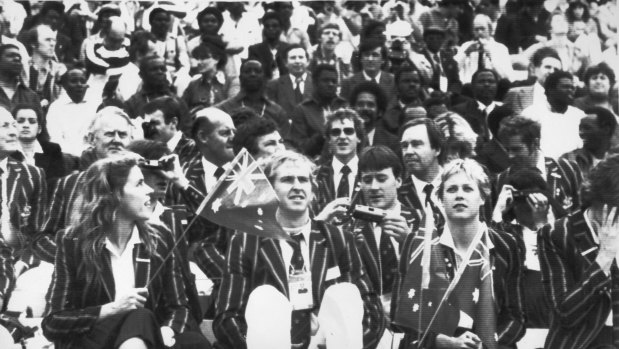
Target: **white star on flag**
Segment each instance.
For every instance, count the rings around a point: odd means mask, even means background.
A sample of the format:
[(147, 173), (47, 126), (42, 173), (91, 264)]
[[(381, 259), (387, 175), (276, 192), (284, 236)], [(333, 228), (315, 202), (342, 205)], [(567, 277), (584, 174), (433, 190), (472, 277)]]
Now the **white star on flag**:
[(473, 296), (473, 302), (476, 303), (478, 302), (479, 298), (479, 289), (477, 288), (476, 287), (472, 294)]
[(218, 198), (214, 200), (212, 204), (212, 209), (214, 213), (216, 213), (218, 212), (220, 207), (221, 207), (222, 202), (221, 198)]
[(414, 304), (413, 307), (413, 312), (417, 312), (419, 310), (419, 306), (418, 304)]
[(408, 293), (408, 298), (411, 299), (415, 296), (415, 291), (416, 293), (415, 289), (413, 289), (411, 288)]

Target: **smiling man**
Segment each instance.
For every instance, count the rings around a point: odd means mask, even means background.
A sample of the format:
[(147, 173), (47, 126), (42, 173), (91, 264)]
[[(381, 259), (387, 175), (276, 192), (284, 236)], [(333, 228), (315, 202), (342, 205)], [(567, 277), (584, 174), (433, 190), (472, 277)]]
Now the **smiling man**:
[[(223, 348), (252, 348), (251, 343), (261, 343), (255, 348), (284, 347), (308, 348), (313, 333), (328, 333), (327, 346), (339, 348), (347, 344), (357, 348), (367, 348), (374, 347), (384, 328), (380, 315), (380, 307), (378, 297), (371, 288), (351, 234), (310, 218), (310, 204), (313, 197), (312, 184), (313, 164), (305, 156), (289, 151), (284, 151), (274, 156), (264, 169), (280, 202), (275, 215), (278, 222), (290, 236), (290, 241), (276, 240), (238, 232), (232, 237), (227, 255), (227, 266), (217, 303), (217, 313), (213, 326), (219, 345)], [(324, 321), (322, 305), (330, 301), (336, 302), (339, 310), (348, 309), (336, 323)], [(334, 336), (344, 340), (337, 345), (330, 344)]]
[(287, 114), (291, 114), (295, 107), (305, 99), (311, 96), (313, 87), (311, 76), (308, 72), (308, 55), (306, 50), (299, 44), (289, 45), (285, 52), (286, 64), (289, 74), (283, 75), (276, 79), (269, 81), (266, 86), (266, 90), (267, 96), (278, 104), (285, 110)]

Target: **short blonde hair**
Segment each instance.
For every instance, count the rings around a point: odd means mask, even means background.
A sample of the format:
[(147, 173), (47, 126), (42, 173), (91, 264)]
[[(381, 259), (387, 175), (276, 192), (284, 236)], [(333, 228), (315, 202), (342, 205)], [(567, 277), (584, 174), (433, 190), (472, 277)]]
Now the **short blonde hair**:
[(117, 116), (123, 118), (127, 123), (129, 127), (129, 134), (130, 138), (133, 138), (133, 131), (134, 125), (132, 121), (126, 112), (119, 108), (114, 106), (109, 106), (104, 108), (97, 112), (90, 124), (88, 128), (88, 134), (93, 135), (97, 131), (100, 124), (102, 120), (108, 117), (113, 116)]
[(303, 155), (299, 153), (289, 150), (284, 150), (274, 154), (267, 159), (265, 163), (264, 172), (269, 181), (272, 182), (275, 180), (275, 176), (276, 170), (286, 162), (292, 162), (307, 166), (309, 170), (310, 179), (314, 185), (314, 177), (315, 165), (310, 159)]
[(465, 173), (468, 177), (476, 182), (481, 196), (486, 203), (490, 197), (491, 189), (489, 179), (484, 169), (477, 161), (470, 159), (455, 159), (445, 165), (441, 177), (441, 182), (438, 189), (438, 196), (442, 201), (446, 181), (453, 176), (460, 173)]

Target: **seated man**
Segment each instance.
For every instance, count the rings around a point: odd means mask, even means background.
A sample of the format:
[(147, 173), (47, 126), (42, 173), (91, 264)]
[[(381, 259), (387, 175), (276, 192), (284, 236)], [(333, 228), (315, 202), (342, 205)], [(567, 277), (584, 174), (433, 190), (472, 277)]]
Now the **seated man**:
[(342, 81), (341, 86), (340, 96), (348, 100), (353, 89), (360, 83), (364, 81), (375, 81), (389, 96), (395, 89), (394, 76), (390, 73), (384, 70), (388, 58), (386, 49), (383, 45), (383, 41), (371, 38), (366, 40), (360, 44), (359, 51), (359, 58), (361, 71), (355, 74), (349, 78)]
[[(384, 328), (379, 299), (371, 288), (351, 234), (342, 232), (333, 226), (310, 219), (309, 208), (312, 197), (312, 163), (304, 156), (288, 151), (277, 154), (267, 165), (265, 172), (279, 198), (276, 219), (290, 236), (292, 241), (279, 241), (238, 232), (232, 237), (226, 258), (227, 265), (219, 295), (213, 329), (221, 347), (240, 349), (249, 347), (251, 334), (255, 334), (257, 324), (251, 321), (255, 315), (249, 310), (257, 305), (251, 302), (255, 295), (267, 284), (274, 294), (283, 295), (283, 306), (293, 310), (282, 311), (285, 323), (291, 324), (289, 333), (286, 327), (279, 334), (287, 338), (281, 339), (269, 332), (262, 334), (268, 337), (261, 348), (272, 347), (276, 343), (287, 343), (287, 347), (308, 348), (311, 336), (311, 321), (320, 308), (319, 319), (329, 309), (321, 309), (322, 300), (332, 300), (330, 292), (335, 283), (345, 283), (334, 288), (350, 285), (348, 297), (342, 303), (357, 302), (357, 306), (361, 307), (361, 299), (365, 310), (362, 316), (357, 307), (351, 307), (351, 311), (357, 312), (357, 319), (343, 317), (334, 325), (347, 327), (348, 333), (334, 333), (335, 336), (344, 336), (355, 347), (374, 347)], [(256, 320), (268, 325), (272, 314), (280, 311), (277, 307), (270, 307), (276, 297), (272, 297), (262, 308), (270, 309)], [(334, 328), (325, 321), (319, 324), (319, 330), (328, 332)]]
[(238, 154), (242, 148), (246, 148), (252, 157), (256, 159), (265, 159), (277, 152), (285, 149), (283, 140), (275, 124), (272, 120), (264, 118), (255, 118), (247, 121), (239, 126), (233, 140), (233, 149), (235, 154)]

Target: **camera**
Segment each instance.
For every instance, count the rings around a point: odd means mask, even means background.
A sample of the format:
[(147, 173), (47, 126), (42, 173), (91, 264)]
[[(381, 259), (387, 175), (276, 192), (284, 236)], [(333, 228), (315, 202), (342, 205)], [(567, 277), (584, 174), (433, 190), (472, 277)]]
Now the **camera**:
[(157, 160), (144, 160), (144, 162), (140, 164), (142, 168), (153, 170), (158, 170), (169, 171), (173, 170), (174, 166), (174, 160), (173, 156), (168, 158)]
[(386, 215), (387, 213), (386, 211), (381, 209), (362, 205), (355, 205), (352, 215), (355, 219), (360, 219), (372, 222), (380, 223)]

